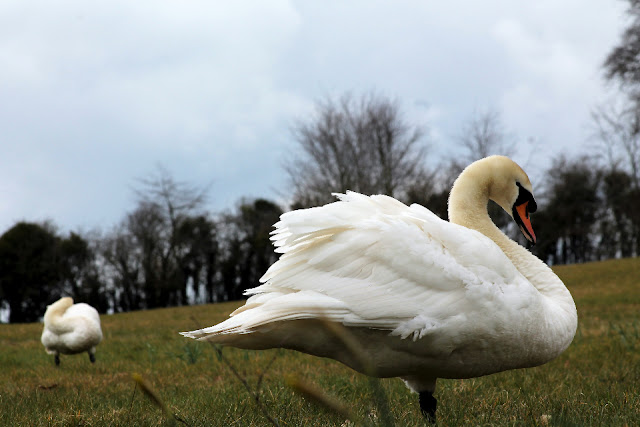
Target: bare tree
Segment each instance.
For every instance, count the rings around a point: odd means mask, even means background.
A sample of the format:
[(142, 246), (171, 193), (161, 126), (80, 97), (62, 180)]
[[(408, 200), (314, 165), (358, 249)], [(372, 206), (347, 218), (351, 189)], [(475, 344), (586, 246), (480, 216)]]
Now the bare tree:
[(622, 98), (625, 99), (624, 104), (618, 105), (611, 103), (596, 108), (592, 113), (598, 139), (601, 147), (605, 149), (611, 168), (615, 169), (619, 161), (619, 153), (622, 152), (629, 167), (628, 171), (632, 176), (634, 188), (639, 187), (640, 162), (640, 0), (627, 0), (628, 6), (626, 13), (631, 18), (629, 25), (623, 33), (620, 41), (610, 52), (603, 65), (608, 80), (618, 82), (624, 91)]
[(603, 151), (607, 159), (609, 168), (615, 170), (622, 164), (631, 176), (633, 188), (639, 188), (640, 180), (640, 105), (634, 102), (628, 102), (624, 105), (617, 104), (612, 102), (596, 107), (591, 114), (594, 130), (595, 145)]
[(142, 271), (140, 251), (139, 246), (134, 236), (129, 233), (127, 229), (126, 221), (123, 221), (101, 240), (101, 254), (105, 264), (102, 271), (106, 281), (114, 293), (114, 311), (128, 311), (143, 308)]
[(602, 209), (601, 228), (603, 229), (601, 246), (609, 249), (605, 256), (630, 256), (638, 253), (640, 246), (640, 158), (640, 105), (637, 100), (623, 100), (620, 102), (611, 102), (600, 105), (592, 111), (595, 144), (605, 155), (607, 162), (603, 171), (603, 199), (606, 207)]
[[(203, 211), (206, 189), (176, 181), (166, 169), (159, 167), (155, 174), (139, 181), (140, 185), (134, 190), (138, 198), (137, 206), (105, 240), (103, 254), (114, 276), (112, 282), (121, 289), (122, 305), (125, 309), (150, 308), (184, 304), (188, 303), (188, 287), (191, 282), (197, 295), (203, 277), (210, 279), (211, 275), (203, 269), (210, 267), (209, 259), (215, 260), (215, 243), (203, 240), (212, 238), (215, 227)], [(205, 252), (196, 254), (195, 249)]]
[(639, 91), (640, 87), (640, 0), (627, 0), (629, 5), (627, 13), (631, 19), (629, 27), (625, 30), (618, 45), (614, 47), (607, 57), (603, 65), (605, 69), (607, 79), (611, 80), (615, 80), (632, 92), (632, 97), (636, 98), (640, 95)]
[(300, 121), (293, 127), (292, 132), (301, 149), (300, 153), (287, 161), (285, 167), (294, 190), (294, 205), (304, 207), (322, 204), (334, 200), (330, 193), (351, 190), (367, 194), (383, 193), (395, 197), (404, 198), (409, 186), (426, 175), (423, 163), (426, 148), (421, 142), (424, 133), (419, 127), (411, 126), (404, 120), (397, 102), (375, 94), (370, 93), (357, 98), (347, 93), (338, 100), (328, 99), (317, 104), (316, 115), (311, 120)]
[(466, 150), (461, 160), (466, 164), (485, 157), (496, 154), (511, 156), (516, 152), (515, 146), (508, 141), (508, 134), (502, 122), (501, 115), (497, 110), (489, 109), (482, 111), (476, 111), (470, 119), (462, 127), (462, 131), (458, 138), (459, 143)]
[[(445, 201), (454, 181), (466, 166), (475, 161), (491, 155), (497, 154), (511, 156), (516, 152), (515, 146), (510, 144), (508, 132), (502, 122), (501, 114), (497, 110), (491, 109), (475, 111), (468, 121), (462, 124), (460, 133), (457, 137), (458, 144), (464, 149), (462, 154), (447, 160), (439, 169), (439, 183), (442, 190), (439, 199)], [(515, 236), (520, 233), (514, 233), (510, 228), (517, 230), (507, 214), (497, 204), (490, 202), (488, 209), (489, 214), (496, 224), (506, 232)], [(446, 203), (440, 202), (440, 210), (446, 209)], [(439, 213), (443, 218), (447, 216)]]
[[(477, 110), (470, 119), (462, 125), (457, 141), (464, 150), (463, 154), (447, 160), (439, 167), (437, 176), (434, 174), (428, 175), (409, 188), (408, 195), (409, 201), (419, 203), (427, 207), (443, 218), (447, 219), (447, 202), (449, 193), (454, 181), (466, 166), (476, 160), (495, 154), (500, 154), (510, 156), (516, 151), (513, 145), (509, 144), (507, 131), (502, 123), (500, 112), (490, 109), (479, 112)], [(508, 215), (498, 206), (492, 202), (489, 206), (489, 213), (498, 226), (506, 230), (512, 223)]]
[(176, 180), (166, 168), (159, 164), (155, 173), (145, 178), (139, 179), (139, 186), (133, 189), (140, 203), (145, 203), (158, 205), (175, 230), (180, 217), (193, 214), (196, 211), (200, 210), (206, 201), (206, 197), (209, 189), (208, 186), (201, 187), (197, 187), (187, 183)]

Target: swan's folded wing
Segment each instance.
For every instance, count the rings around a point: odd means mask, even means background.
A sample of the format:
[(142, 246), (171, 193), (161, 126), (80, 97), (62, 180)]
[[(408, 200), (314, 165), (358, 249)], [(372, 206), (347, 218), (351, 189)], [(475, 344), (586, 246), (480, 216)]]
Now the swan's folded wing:
[(262, 285), (247, 291), (252, 297), (225, 322), (219, 325), (190, 333), (194, 337), (204, 337), (212, 333), (243, 333), (276, 321), (323, 317), (350, 327), (365, 327), (390, 330), (403, 337), (412, 335), (414, 339), (442, 326), (451, 319), (467, 316), (475, 310), (495, 310), (495, 299), (503, 298), (502, 289), (524, 280), (498, 246), (480, 233), (446, 222), (419, 205), (407, 206), (387, 196), (365, 196), (349, 191), (340, 201), (322, 207), (285, 213), (277, 224), (272, 238), (282, 256), (261, 278)]

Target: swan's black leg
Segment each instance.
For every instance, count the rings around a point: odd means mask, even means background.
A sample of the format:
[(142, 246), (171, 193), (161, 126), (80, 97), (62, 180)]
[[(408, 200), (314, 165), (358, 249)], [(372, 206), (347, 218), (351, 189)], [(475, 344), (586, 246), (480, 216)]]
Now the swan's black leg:
[(93, 353), (89, 352), (89, 356), (90, 360), (91, 363), (95, 363), (95, 355)]
[(60, 365), (60, 359), (59, 354), (56, 354), (54, 359), (55, 361), (55, 365), (58, 366)]
[(419, 401), (421, 410), (428, 422), (432, 423), (436, 423), (436, 412), (437, 400), (433, 396), (432, 392), (427, 391), (419, 392)]

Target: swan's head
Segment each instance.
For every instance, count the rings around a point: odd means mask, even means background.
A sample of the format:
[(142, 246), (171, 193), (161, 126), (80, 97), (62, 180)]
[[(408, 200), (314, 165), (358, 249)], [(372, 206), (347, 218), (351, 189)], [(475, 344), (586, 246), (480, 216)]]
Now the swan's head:
[(507, 157), (501, 156), (492, 156), (482, 160), (486, 161), (489, 174), (493, 179), (489, 181), (489, 198), (502, 207), (516, 222), (524, 236), (532, 243), (536, 243), (536, 237), (530, 220), (529, 215), (537, 210), (537, 205), (533, 195), (532, 185), (527, 175), (519, 165)]
[(523, 234), (531, 243), (536, 243), (536, 237), (532, 227), (529, 215), (537, 210), (537, 205), (533, 196), (532, 185), (527, 175), (518, 164), (504, 156), (491, 156), (475, 162), (468, 166), (455, 183), (452, 192), (452, 196), (457, 186), (468, 189), (475, 188), (477, 193), (480, 197), (487, 197), (499, 205), (515, 220)]

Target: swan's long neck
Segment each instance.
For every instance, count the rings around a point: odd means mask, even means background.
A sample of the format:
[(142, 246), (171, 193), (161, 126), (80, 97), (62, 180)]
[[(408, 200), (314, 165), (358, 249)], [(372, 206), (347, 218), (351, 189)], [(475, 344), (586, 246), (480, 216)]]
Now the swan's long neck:
[(67, 309), (73, 305), (73, 299), (69, 297), (64, 297), (49, 306), (46, 311), (44, 317), (44, 323), (46, 328), (56, 333), (65, 333), (69, 328), (64, 321), (63, 316)]
[(448, 210), (450, 222), (455, 223), (480, 232), (488, 237), (497, 244), (520, 272), (541, 294), (548, 309), (546, 315), (555, 317), (546, 320), (554, 324), (555, 333), (563, 336), (567, 347), (575, 335), (577, 324), (577, 314), (575, 304), (570, 293), (564, 284), (552, 270), (538, 258), (517, 243), (506, 236), (491, 220), (488, 213), (488, 207), (490, 188), (493, 184), (491, 175), (485, 173), (481, 170), (468, 168), (457, 179), (450, 194)]

